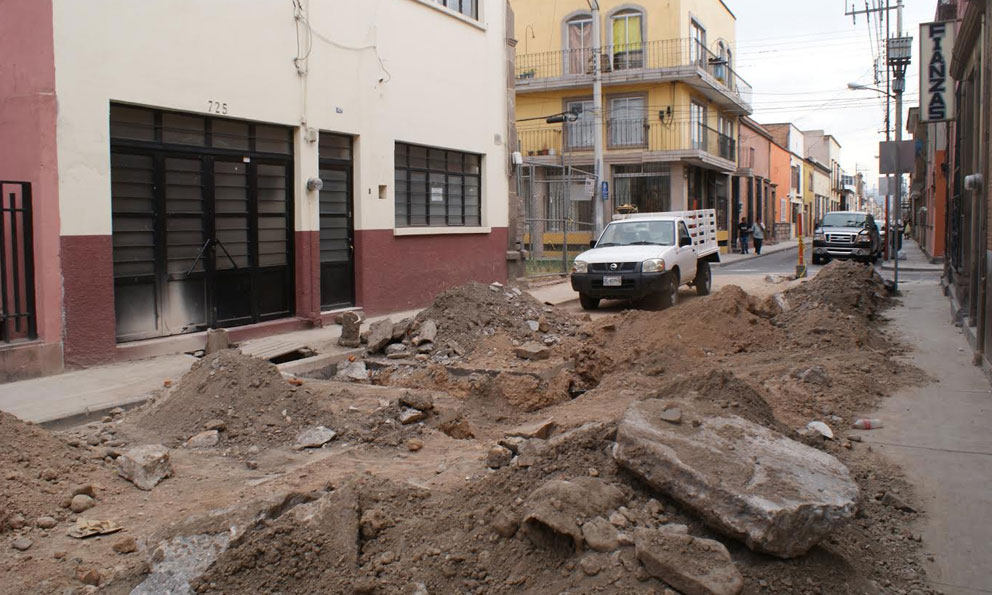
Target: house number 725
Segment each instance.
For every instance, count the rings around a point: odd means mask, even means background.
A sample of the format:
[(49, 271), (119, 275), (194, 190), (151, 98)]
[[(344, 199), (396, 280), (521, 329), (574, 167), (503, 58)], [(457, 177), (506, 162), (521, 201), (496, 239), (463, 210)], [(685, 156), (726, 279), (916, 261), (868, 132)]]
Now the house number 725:
[(228, 106), (226, 102), (219, 102), (211, 100), (208, 100), (208, 113), (222, 114), (223, 115), (228, 113)]

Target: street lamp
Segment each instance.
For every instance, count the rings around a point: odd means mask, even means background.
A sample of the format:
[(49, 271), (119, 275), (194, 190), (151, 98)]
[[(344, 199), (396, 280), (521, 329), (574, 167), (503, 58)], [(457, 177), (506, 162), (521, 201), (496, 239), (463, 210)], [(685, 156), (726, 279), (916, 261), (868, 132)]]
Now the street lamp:
[(858, 83), (847, 83), (847, 88), (850, 90), (866, 90), (873, 91), (880, 94), (893, 98), (896, 96), (881, 89)]

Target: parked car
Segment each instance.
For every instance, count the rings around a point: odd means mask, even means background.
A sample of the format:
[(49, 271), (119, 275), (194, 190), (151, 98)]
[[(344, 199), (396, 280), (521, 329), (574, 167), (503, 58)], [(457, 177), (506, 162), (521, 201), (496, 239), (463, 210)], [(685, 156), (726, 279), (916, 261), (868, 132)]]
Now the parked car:
[(716, 237), (716, 210), (706, 210), (619, 215), (605, 228), (597, 241), (591, 242), (592, 249), (578, 255), (573, 265), (571, 285), (579, 294), (581, 306), (586, 310), (596, 309), (602, 299), (621, 299), (640, 300), (650, 307), (669, 307), (677, 302), (678, 288), (683, 285), (693, 285), (701, 296), (708, 294), (712, 283), (710, 262), (719, 262), (719, 249)]
[(872, 215), (866, 212), (843, 211), (827, 213), (814, 229), (812, 264), (824, 264), (833, 259), (853, 259), (865, 262), (874, 262), (879, 258), (884, 245), (880, 237), (879, 229)]

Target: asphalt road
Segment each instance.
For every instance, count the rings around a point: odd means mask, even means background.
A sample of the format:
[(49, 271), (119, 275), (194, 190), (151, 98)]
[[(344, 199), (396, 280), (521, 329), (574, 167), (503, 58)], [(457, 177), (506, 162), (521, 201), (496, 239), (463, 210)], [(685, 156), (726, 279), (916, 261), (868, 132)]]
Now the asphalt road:
[[(713, 268), (714, 278), (731, 275), (752, 275), (785, 274), (794, 273), (797, 264), (798, 250), (796, 249), (766, 255), (756, 258), (719, 267)], [(932, 282), (939, 279), (940, 274), (936, 272), (926, 272), (901, 270), (899, 274), (899, 282)], [(810, 255), (808, 251), (806, 255), (808, 276), (813, 277), (823, 266), (809, 263)], [(893, 279), (893, 270), (883, 270), (880, 263), (876, 268), (882, 276), (888, 279)]]

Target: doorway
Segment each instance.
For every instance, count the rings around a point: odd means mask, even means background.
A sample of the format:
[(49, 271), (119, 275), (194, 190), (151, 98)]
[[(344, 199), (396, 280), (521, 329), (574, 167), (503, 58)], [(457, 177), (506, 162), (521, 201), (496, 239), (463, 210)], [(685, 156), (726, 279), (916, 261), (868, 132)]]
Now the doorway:
[(194, 332), (216, 327), (234, 327), (293, 315), (292, 231), (293, 194), (292, 131), (287, 128), (126, 106), (111, 105), (111, 167), (116, 333), (119, 342)]
[(326, 311), (353, 306), (355, 302), (354, 281), (353, 172), (353, 161), (352, 140), (350, 136), (321, 132), (319, 142), (319, 174), (324, 183), (319, 195), (320, 223), (320, 274), (321, 310)]

